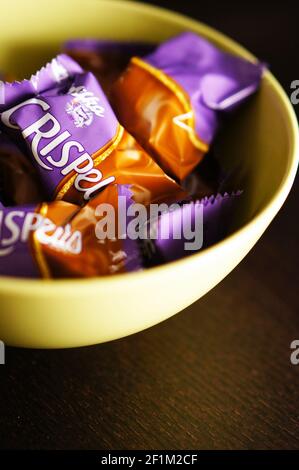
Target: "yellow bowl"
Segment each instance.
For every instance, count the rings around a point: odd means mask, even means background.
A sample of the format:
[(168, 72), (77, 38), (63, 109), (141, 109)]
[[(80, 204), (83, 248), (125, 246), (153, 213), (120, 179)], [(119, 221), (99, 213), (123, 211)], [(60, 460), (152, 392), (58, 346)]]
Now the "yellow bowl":
[[(225, 162), (241, 160), (246, 178), (246, 208), (242, 226), (225, 240), (202, 252), (185, 259), (143, 272), (88, 280), (66, 280), (58, 281), (26, 280), (0, 277), (0, 339), (11, 345), (48, 348), (70, 347), (103, 342), (131, 334), (151, 326), (177, 313), (205, 294), (226, 276), (244, 257), (258, 240), (285, 201), (294, 180), (298, 159), (298, 133), (295, 115), (287, 97), (271, 73), (267, 72), (263, 80), (261, 91), (244, 109), (233, 126), (229, 127), (222, 141), (222, 157)], [(59, 46), (65, 39), (73, 37), (93, 37), (160, 41), (185, 30), (191, 30), (206, 37), (227, 51), (251, 59), (251, 54), (222, 34), (198, 22), (169, 11), (133, 2), (104, 0), (73, 0), (67, 3), (56, 0), (14, 0), (11, 4), (7, 1), (1, 10), (2, 23), (0, 30), (0, 69), (28, 75), (59, 50)]]

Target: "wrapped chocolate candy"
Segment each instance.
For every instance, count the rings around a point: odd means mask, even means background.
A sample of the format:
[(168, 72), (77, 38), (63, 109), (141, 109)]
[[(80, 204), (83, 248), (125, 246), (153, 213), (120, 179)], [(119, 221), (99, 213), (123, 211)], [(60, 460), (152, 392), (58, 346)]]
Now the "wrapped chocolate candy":
[[(134, 271), (142, 269), (142, 262), (139, 247), (136, 241), (125, 238), (126, 224), (130, 222), (130, 217), (126, 219), (126, 223), (119, 228), (118, 219), (118, 203), (122, 199), (122, 208), (126, 211), (133, 202), (129, 188), (113, 184), (107, 188), (83, 208), (61, 201), (55, 201), (49, 204), (45, 203), (38, 206), (20, 206), (16, 208), (8, 208), (0, 207), (0, 274), (8, 276), (54, 278), (87, 277)], [(103, 212), (108, 206), (113, 210), (112, 219), (109, 224), (116, 229), (114, 235), (105, 231), (103, 220)]]
[(136, 271), (155, 265), (178, 259), (193, 253), (218, 241), (226, 235), (240, 193), (213, 196), (199, 201), (173, 205), (156, 218), (147, 219), (143, 228), (135, 217), (140, 209), (140, 204), (134, 207), (133, 191), (128, 185), (111, 184), (83, 207), (78, 206), (62, 201), (9, 208), (0, 205), (0, 275), (39, 278), (60, 278), (89, 277)]
[(70, 251), (75, 253), (80, 252), (81, 242), (81, 234), (74, 231), (71, 232), (70, 227), (67, 223), (68, 219), (78, 211), (78, 207), (68, 203), (55, 201), (49, 204), (30, 205), (13, 207), (0, 207), (0, 275), (35, 278), (36, 277), (50, 277), (42, 255), (42, 248), (47, 245), (56, 252), (57, 259), (61, 259), (64, 253)]
[[(79, 232), (81, 236), (81, 250), (79, 254), (70, 252), (64, 253), (63, 261), (50, 246), (43, 246), (43, 258), (49, 272), (55, 273), (55, 277), (87, 277), (136, 271), (143, 268), (141, 254), (138, 242), (126, 237), (127, 227), (133, 216), (127, 216), (128, 208), (134, 203), (131, 190), (125, 185), (111, 184), (76, 213), (69, 224), (71, 232)], [(121, 223), (119, 219), (125, 217), (125, 222)]]
[[(15, 139), (19, 146), (24, 149), (37, 171), (47, 200), (62, 199), (72, 203), (83, 204), (108, 185), (115, 182), (119, 184), (131, 184), (139, 189), (140, 200), (147, 203), (162, 199), (176, 199), (182, 196), (182, 190), (157, 164), (124, 129), (118, 122), (98, 82), (92, 73), (77, 73), (58, 84), (27, 99), (22, 100), (23, 83), (5, 84), (5, 93), (8, 89), (8, 104), (0, 106), (2, 130)], [(13, 102), (13, 90), (15, 91), (17, 101)]]
[(127, 68), (112, 88), (111, 97), (117, 116), (121, 123), (156, 160), (165, 171), (180, 180), (184, 179), (203, 158), (215, 136), (221, 116), (237, 107), (247, 98), (256, 91), (259, 85), (264, 67), (260, 64), (250, 62), (222, 51), (206, 40), (188, 31), (162, 44), (152, 53), (142, 58), (138, 57), (132, 58)]
[(180, 259), (209, 246), (223, 239), (228, 233), (233, 216), (237, 214), (241, 191), (230, 194), (218, 194), (195, 201), (186, 203), (179, 205), (175, 204), (170, 210), (163, 212), (157, 217), (150, 220), (149, 230), (151, 235), (143, 245), (143, 252), (146, 266), (150, 266)]
[(94, 39), (80, 39), (68, 40), (63, 47), (63, 51), (70, 56), (81, 65), (84, 70), (93, 72), (100, 83), (105, 93), (109, 93), (112, 85), (125, 69), (129, 62), (132, 56), (138, 56), (140, 57), (153, 51), (154, 45), (146, 43), (130, 41), (117, 41)]

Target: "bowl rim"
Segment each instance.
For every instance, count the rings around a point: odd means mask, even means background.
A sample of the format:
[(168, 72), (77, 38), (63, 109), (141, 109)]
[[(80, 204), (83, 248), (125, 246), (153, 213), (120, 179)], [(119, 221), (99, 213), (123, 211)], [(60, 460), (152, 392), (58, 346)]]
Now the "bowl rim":
[[(272, 88), (284, 106), (289, 122), (289, 136), (290, 148), (285, 173), (276, 191), (260, 210), (246, 223), (222, 240), (203, 250), (181, 259), (170, 262), (138, 272), (126, 273), (88, 278), (44, 279), (30, 279), (11, 276), (0, 276), (0, 292), (9, 293), (13, 292), (18, 295), (34, 296), (56, 294), (64, 294), (71, 289), (73, 295), (82, 295), (83, 289), (88, 293), (99, 285), (113, 287), (127, 281), (138, 282), (151, 276), (179, 267), (192, 263), (196, 263), (201, 258), (208, 255), (212, 250), (224, 248), (251, 230), (264, 219), (268, 217), (270, 223), (273, 213), (277, 214), (287, 197), (295, 178), (299, 159), (299, 139), (298, 124), (295, 112), (286, 93), (271, 72), (267, 70), (264, 74), (263, 78)], [(223, 33), (199, 21), (177, 12), (161, 7), (128, 0), (113, 0), (114, 6), (120, 9), (125, 9), (129, 8), (138, 12), (145, 12), (165, 18), (179, 24), (187, 29), (196, 30), (200, 29), (201, 34), (226, 49), (249, 60), (256, 60), (255, 56), (241, 45)], [(111, 0), (88, 0), (106, 3), (108, 7), (111, 6)]]

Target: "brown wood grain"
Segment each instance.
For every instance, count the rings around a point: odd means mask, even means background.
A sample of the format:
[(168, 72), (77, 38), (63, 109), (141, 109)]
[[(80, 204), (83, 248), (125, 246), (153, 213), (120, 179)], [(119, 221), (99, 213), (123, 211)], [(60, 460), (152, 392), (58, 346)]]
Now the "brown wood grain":
[[(222, 449), (299, 448), (299, 367), (290, 364), (290, 342), (299, 338), (298, 282), (299, 194), (297, 178), (296, 185), (283, 209), (264, 236), (244, 261), (219, 285), (205, 297), (177, 316), (144, 332), (108, 344), (70, 350), (52, 351), (8, 349), (5, 366), (0, 366), (0, 448), (59, 449), (144, 449)], [(236, 9), (219, 7), (211, 2), (200, 2), (201, 8), (186, 6), (186, 2), (173, 2), (173, 7), (182, 9), (229, 33), (259, 55), (270, 61), (287, 88), (290, 81), (299, 77), (298, 59), (291, 56), (288, 47), (294, 37), (295, 23), (287, 2), (273, 3), (270, 11), (265, 5), (243, 2)]]

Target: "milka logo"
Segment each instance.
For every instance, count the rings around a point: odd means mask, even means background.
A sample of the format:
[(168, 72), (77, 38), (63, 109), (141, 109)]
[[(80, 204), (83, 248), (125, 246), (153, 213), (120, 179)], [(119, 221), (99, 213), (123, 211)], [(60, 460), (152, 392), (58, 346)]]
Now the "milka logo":
[(72, 86), (68, 92), (73, 98), (65, 107), (66, 112), (70, 115), (73, 120), (75, 127), (81, 128), (85, 126), (89, 126), (93, 121), (94, 116), (100, 117), (104, 117), (104, 113), (105, 109), (99, 103), (99, 98), (89, 91), (83, 86), (76, 87)]
[[(61, 251), (74, 254), (79, 254), (82, 250), (82, 235), (80, 231), (76, 231), (72, 232), (69, 224), (63, 227), (57, 226), (49, 219), (38, 213), (33, 212), (29, 213), (19, 210), (7, 212), (0, 211), (0, 226), (1, 230), (0, 247), (0, 257), (9, 256), (15, 249), (17, 243), (27, 243), (31, 232), (35, 231), (35, 238), (42, 244), (47, 245)], [(3, 237), (4, 228), (7, 236)]]
[[(87, 200), (97, 191), (115, 180), (113, 176), (104, 179), (100, 170), (94, 168), (94, 163), (92, 157), (85, 149), (81, 143), (74, 140), (70, 140), (71, 134), (68, 130), (63, 131), (60, 124), (56, 118), (49, 112), (50, 108), (49, 104), (39, 98), (32, 98), (2, 113), (1, 119), (4, 125), (13, 129), (19, 129), (17, 125), (13, 124), (12, 120), (14, 113), (23, 108), (34, 106), (39, 108), (44, 114), (21, 132), (25, 139), (32, 138), (30, 143), (32, 154), (37, 162), (43, 170), (51, 171), (55, 168), (60, 169), (60, 174), (64, 177), (74, 172), (77, 174), (74, 183), (74, 187), (79, 191), (84, 193), (84, 199)], [(59, 153), (59, 159), (54, 158), (50, 155), (60, 144), (63, 144)], [(93, 112), (100, 113), (100, 107), (95, 106), (95, 102), (89, 102), (89, 106), (92, 106)], [(69, 157), (72, 152), (72, 158)], [(76, 158), (73, 157), (76, 152)], [(41, 130), (46, 128), (48, 130)]]

